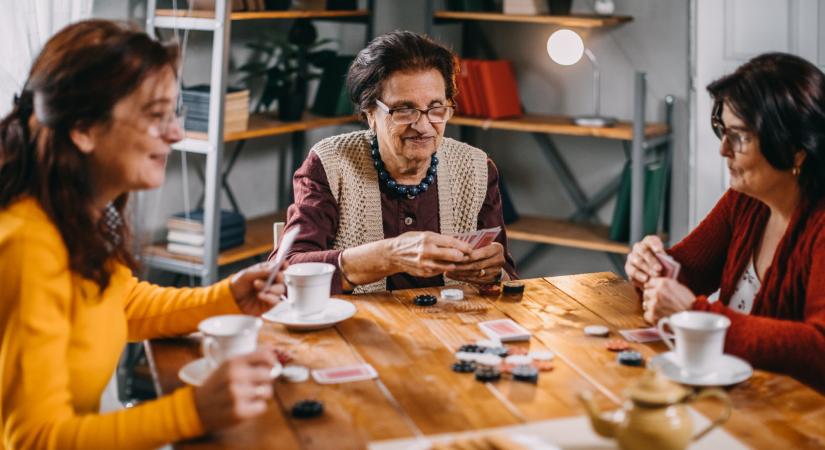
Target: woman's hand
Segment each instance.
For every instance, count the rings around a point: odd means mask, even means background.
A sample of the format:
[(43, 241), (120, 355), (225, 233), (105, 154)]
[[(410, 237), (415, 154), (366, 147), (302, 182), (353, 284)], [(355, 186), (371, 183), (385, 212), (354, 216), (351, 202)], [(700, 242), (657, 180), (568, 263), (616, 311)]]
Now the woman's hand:
[[(281, 297), (286, 291), (283, 276), (283, 271), (288, 265), (285, 261), (281, 267), (276, 269), (268, 262), (253, 265), (236, 273), (231, 279), (230, 288), (237, 305), (243, 314), (259, 316), (280, 302)], [(263, 290), (272, 270), (279, 270), (272, 285), (267, 291)]]
[(654, 254), (666, 251), (660, 238), (655, 235), (648, 235), (641, 241), (634, 244), (626, 259), (625, 270), (631, 283), (638, 288), (642, 288), (647, 281), (661, 275), (663, 268)]
[(430, 277), (456, 270), (457, 264), (467, 261), (473, 250), (469, 244), (453, 237), (431, 232), (419, 232), (415, 231), (401, 234), (390, 241), (390, 259), (393, 273), (404, 272), (417, 277)]
[(644, 311), (644, 319), (651, 324), (656, 324), (660, 318), (669, 316), (675, 313), (690, 309), (691, 306), (695, 299), (695, 295), (689, 288), (675, 280), (669, 278), (660, 277), (652, 279), (644, 285), (643, 298), (642, 306)]
[(229, 359), (215, 369), (202, 386), (195, 388), (194, 394), (195, 404), (204, 429), (208, 431), (230, 426), (244, 420), (258, 416), (266, 412), (268, 400), (273, 396), (272, 380), (270, 373), (277, 360), (274, 352), (270, 349), (262, 349), (253, 353)]
[(495, 283), (502, 273), (502, 269), (505, 263), (504, 248), (499, 242), (494, 242), (489, 245), (472, 251), (467, 262), (461, 263), (456, 265), (456, 269), (445, 274), (446, 276), (455, 280), (478, 284), (488, 284)]

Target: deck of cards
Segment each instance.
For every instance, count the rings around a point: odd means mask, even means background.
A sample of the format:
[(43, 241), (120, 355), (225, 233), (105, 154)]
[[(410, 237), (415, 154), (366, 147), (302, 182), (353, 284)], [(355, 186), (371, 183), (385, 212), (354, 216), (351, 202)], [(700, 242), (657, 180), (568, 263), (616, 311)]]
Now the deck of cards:
[(376, 370), (369, 364), (358, 364), (354, 365), (338, 367), (312, 370), (312, 376), (315, 381), (320, 384), (336, 384), (373, 379), (378, 377)]
[(679, 271), (680, 273), (681, 264), (666, 253), (662, 252), (654, 253), (659, 262), (663, 267), (661, 275), (663, 277), (675, 279), (678, 279)]
[(478, 323), (479, 328), (492, 340), (497, 340), (501, 342), (523, 341), (530, 340), (531, 333), (523, 327), (510, 319), (500, 319)]
[(467, 243), (473, 247), (473, 250), (481, 248), (491, 244), (496, 238), (501, 231), (501, 226), (479, 230), (471, 232), (456, 234), (451, 234), (450, 236)]

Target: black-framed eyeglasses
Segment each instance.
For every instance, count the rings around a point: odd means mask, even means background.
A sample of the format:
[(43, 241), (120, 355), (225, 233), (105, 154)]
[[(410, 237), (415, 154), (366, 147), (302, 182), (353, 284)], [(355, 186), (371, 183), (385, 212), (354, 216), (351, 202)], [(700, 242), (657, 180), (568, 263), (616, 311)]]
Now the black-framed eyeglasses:
[(713, 107), (711, 117), (711, 125), (715, 135), (723, 142), (727, 141), (733, 151), (737, 153), (744, 153), (747, 149), (748, 144), (752, 143), (752, 132), (738, 127), (727, 127), (722, 120), (723, 101), (716, 101)]
[(425, 109), (420, 109), (409, 107), (390, 108), (380, 100), (376, 99), (376, 104), (381, 110), (390, 115), (392, 122), (397, 125), (406, 125), (418, 122), (422, 114), (426, 114), (427, 119), (434, 124), (447, 122), (453, 115), (456, 107), (452, 105), (441, 105), (435, 106)]

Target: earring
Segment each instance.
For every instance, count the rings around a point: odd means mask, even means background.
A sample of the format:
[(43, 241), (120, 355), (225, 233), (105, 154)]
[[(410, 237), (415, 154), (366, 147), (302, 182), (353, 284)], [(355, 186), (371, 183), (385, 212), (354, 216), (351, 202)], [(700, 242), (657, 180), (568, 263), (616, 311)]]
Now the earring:
[(792, 172), (793, 176), (798, 177), (800, 173), (800, 169), (798, 166), (794, 166), (796, 167), (793, 167)]

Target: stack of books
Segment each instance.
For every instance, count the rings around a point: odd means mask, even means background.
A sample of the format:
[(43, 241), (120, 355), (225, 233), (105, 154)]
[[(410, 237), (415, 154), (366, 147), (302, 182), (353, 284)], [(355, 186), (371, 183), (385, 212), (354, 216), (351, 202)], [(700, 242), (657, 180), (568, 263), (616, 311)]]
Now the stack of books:
[(504, 0), (503, 9), (504, 14), (527, 15), (539, 15), (546, 14), (549, 12), (547, 0)]
[[(183, 212), (178, 213), (167, 219), (167, 250), (172, 253), (198, 257), (202, 257), (204, 253), (205, 236), (203, 222), (203, 209), (192, 210), (188, 215)], [(222, 210), (220, 222), (219, 252), (245, 244), (246, 221), (241, 214), (232, 211)]]
[(460, 115), (496, 119), (522, 116), (523, 112), (521, 107), (517, 84), (512, 63), (507, 60), (490, 60), (462, 59), (457, 80), (459, 93), (456, 97), (459, 107), (458, 111)]
[[(198, 85), (183, 89), (182, 94), (183, 103), (186, 109), (185, 123), (184, 127), (187, 131), (202, 132), (208, 132), (210, 85)], [(228, 87), (224, 107), (224, 132), (229, 133), (246, 131), (248, 127), (249, 111), (249, 90)]]

